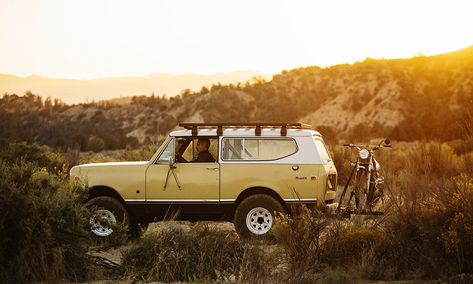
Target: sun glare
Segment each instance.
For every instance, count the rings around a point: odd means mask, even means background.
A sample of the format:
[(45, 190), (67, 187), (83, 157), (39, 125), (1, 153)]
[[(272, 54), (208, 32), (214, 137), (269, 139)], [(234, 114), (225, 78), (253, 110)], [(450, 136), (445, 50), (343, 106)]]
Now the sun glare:
[(240, 70), (255, 70), (267, 73), (276, 73), (282, 70), (311, 65), (325, 66), (362, 60), (367, 57), (382, 58), (411, 57), (421, 53), (427, 55), (442, 53), (466, 47), (473, 44), (473, 20), (470, 1), (244, 1), (42, 1), (24, 0), (16, 1), (0, 0), (0, 72), (21, 75), (36, 74), (55, 77), (90, 78), (104, 76), (137, 76), (155, 73), (196, 73), (207, 74)]

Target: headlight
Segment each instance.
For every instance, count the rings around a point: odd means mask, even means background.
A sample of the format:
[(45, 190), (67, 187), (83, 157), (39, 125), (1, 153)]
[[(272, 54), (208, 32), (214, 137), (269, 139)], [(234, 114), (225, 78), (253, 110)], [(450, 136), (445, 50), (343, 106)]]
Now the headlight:
[(359, 150), (359, 155), (360, 159), (364, 159), (363, 160), (368, 158), (369, 156), (369, 151), (366, 149), (363, 149)]

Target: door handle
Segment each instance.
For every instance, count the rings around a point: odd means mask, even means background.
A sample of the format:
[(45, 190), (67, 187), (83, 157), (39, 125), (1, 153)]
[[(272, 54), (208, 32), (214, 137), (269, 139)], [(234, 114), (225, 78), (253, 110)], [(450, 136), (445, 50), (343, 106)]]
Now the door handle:
[(208, 167), (205, 169), (210, 170), (218, 170), (218, 168), (212, 167)]

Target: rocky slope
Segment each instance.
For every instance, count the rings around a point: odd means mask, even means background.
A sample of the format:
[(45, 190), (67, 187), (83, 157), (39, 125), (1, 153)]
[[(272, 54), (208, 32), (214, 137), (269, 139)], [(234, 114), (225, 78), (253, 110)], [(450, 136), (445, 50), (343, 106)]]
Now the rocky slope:
[(79, 147), (83, 150), (92, 149), (112, 149), (156, 141), (182, 121), (231, 122), (256, 121), (300, 121), (310, 123), (330, 140), (366, 140), (379, 137), (388, 137), (399, 140), (449, 140), (465, 138), (464, 126), (473, 111), (473, 46), (456, 52), (434, 56), (424, 56), (407, 59), (385, 60), (370, 59), (350, 65), (338, 65), (327, 68), (309, 67), (280, 72), (269, 81), (260, 78), (244, 84), (213, 85), (209, 88), (203, 88), (198, 92), (186, 91), (175, 97), (140, 96), (130, 98), (126, 101), (111, 101), (74, 105), (66, 105), (58, 101), (44, 100), (32, 94), (23, 96), (5, 95), (0, 101), (0, 133), (5, 141), (20, 140), (35, 141), (57, 147)]

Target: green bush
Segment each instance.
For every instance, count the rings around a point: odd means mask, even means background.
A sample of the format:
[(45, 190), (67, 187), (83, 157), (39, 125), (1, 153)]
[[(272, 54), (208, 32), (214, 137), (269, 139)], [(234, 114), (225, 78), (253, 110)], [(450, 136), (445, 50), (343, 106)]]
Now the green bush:
[(473, 236), (473, 180), (470, 174), (469, 164), (469, 155), (457, 156), (448, 145), (435, 143), (428, 143), (405, 149), (406, 155), (397, 158), (393, 163), (403, 166), (386, 172), (387, 181), (386, 186), (388, 197), (387, 205), (388, 211), (383, 223), (385, 233), (384, 241), (371, 251), (366, 252), (366, 264), (372, 262), (364, 268), (366, 276), (373, 279), (434, 279), (440, 277), (447, 277), (460, 273), (473, 273), (473, 246), (471, 240)]
[(148, 144), (138, 147), (137, 149), (133, 149), (129, 146), (127, 146), (122, 156), (123, 161), (149, 161), (159, 148), (159, 147), (163, 141), (164, 140), (161, 140), (157, 142), (159, 143), (153, 144)]
[(306, 271), (313, 271), (317, 272), (322, 269), (321, 257), (322, 247), (321, 239), (323, 233), (329, 222), (321, 212), (316, 209), (312, 210), (301, 204), (292, 210), (297, 213), (292, 217), (287, 215), (279, 215), (276, 219), (275, 225), (271, 231), (271, 233), (284, 250), (286, 254), (290, 272), (289, 278), (297, 278)]
[(418, 251), (416, 252), (411, 245), (406, 243), (404, 238), (398, 239), (399, 235), (389, 236), (388, 233), (384, 233), (380, 239), (370, 248), (365, 248), (361, 253), (360, 263), (355, 266), (366, 279), (378, 280), (422, 279), (425, 268), (419, 258)]
[(57, 174), (62, 174), (68, 171), (73, 166), (77, 164), (79, 156), (79, 152), (76, 150), (69, 150), (62, 152), (54, 151), (46, 146), (41, 146), (37, 144), (29, 144), (25, 142), (18, 142), (14, 143), (11, 143), (0, 148), (0, 160), (11, 163), (15, 163), (22, 159), (26, 161), (34, 162), (38, 167), (47, 169), (51, 172)]
[(347, 227), (338, 227), (328, 232), (323, 247), (322, 258), (324, 262), (334, 266), (347, 266), (345, 267), (355, 266), (359, 264), (364, 253), (378, 244), (383, 237), (383, 233), (375, 228), (366, 226), (355, 226), (354, 225)]
[[(156, 281), (288, 282), (297, 283), (350, 283), (361, 278), (376, 280), (422, 279), (448, 279), (455, 275), (470, 275), (473, 270), (473, 153), (459, 155), (450, 145), (437, 143), (396, 144), (393, 150), (377, 152), (385, 178), (385, 215), (379, 218), (376, 227), (356, 226), (348, 221), (331, 221), (321, 212), (304, 207), (296, 208), (299, 214), (278, 217), (271, 234), (278, 244), (263, 242), (241, 242), (233, 232), (215, 230), (206, 225), (179, 226), (174, 223), (167, 224), (154, 233), (149, 232), (124, 253), (123, 267), (117, 269), (119, 277), (125, 276), (135, 280)], [(82, 185), (66, 181), (65, 169), (79, 157), (75, 151), (54, 152), (46, 147), (21, 143), (2, 145), (0, 152), (0, 264), (0, 282), (59, 281), (81, 281), (91, 279), (90, 260), (87, 253), (90, 237), (88, 226), (89, 213), (82, 206), (86, 191)], [(139, 148), (90, 154), (82, 159), (101, 160), (145, 159), (155, 151), (156, 144)], [(334, 147), (334, 157), (340, 176), (340, 185), (347, 178), (350, 167), (346, 161), (356, 154), (345, 148)], [(101, 245), (114, 245), (109, 242)]]
[(32, 163), (22, 161), (11, 163), (0, 160), (0, 225), (0, 282), (52, 281), (65, 280), (84, 281), (88, 276), (88, 262), (85, 249), (83, 244), (89, 240), (88, 223), (88, 214), (82, 205), (84, 194), (84, 187), (79, 184), (69, 182), (38, 167)]
[(8, 162), (13, 163), (22, 158), (28, 161), (32, 161), (36, 162), (39, 167), (47, 167), (51, 165), (51, 161), (46, 150), (45, 151), (46, 146), (40, 146), (36, 144), (29, 144), (25, 142), (18, 142), (9, 144), (4, 147), (0, 148), (0, 159)]
[(203, 281), (218, 280), (223, 281), (239, 277), (242, 268), (261, 267), (257, 262), (255, 266), (244, 265), (243, 260), (255, 262), (255, 258), (244, 257), (248, 253), (255, 257), (254, 251), (245, 247), (234, 233), (218, 231), (205, 225), (197, 225), (190, 229), (178, 224), (169, 223), (154, 232), (148, 233), (130, 249), (124, 253), (123, 264), (129, 277), (136, 279), (142, 279), (146, 281), (162, 281), (166, 282), (179, 281)]
[[(339, 226), (331, 226), (327, 236), (327, 241), (323, 243), (322, 262), (334, 267), (354, 268), (359, 270), (365, 278), (383, 280), (447, 278), (460, 273), (471, 273), (473, 269), (473, 248), (472, 241), (473, 215), (472, 154), (457, 155), (450, 145), (430, 142), (424, 143), (396, 144), (394, 149), (378, 152), (377, 156), (382, 165), (381, 170), (386, 179), (384, 186), (385, 202), (381, 205), (386, 215), (379, 220), (379, 229), (367, 227), (355, 227), (350, 223)], [(334, 147), (334, 159), (341, 175), (339, 181), (346, 179), (347, 168), (338, 165), (347, 158), (346, 150), (340, 147)]]

